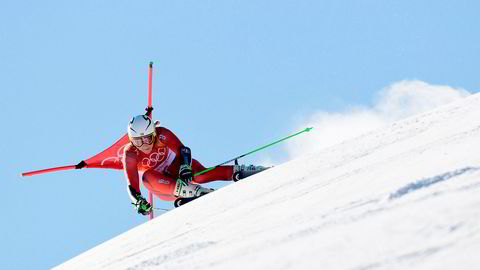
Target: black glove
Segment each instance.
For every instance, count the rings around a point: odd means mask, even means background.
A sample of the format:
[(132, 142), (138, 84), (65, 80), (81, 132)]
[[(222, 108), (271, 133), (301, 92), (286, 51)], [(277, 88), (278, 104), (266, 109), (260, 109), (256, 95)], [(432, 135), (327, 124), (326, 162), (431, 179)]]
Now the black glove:
[(180, 166), (179, 173), (180, 180), (184, 186), (188, 185), (193, 179), (193, 171), (191, 166), (185, 164)]
[(185, 186), (192, 181), (193, 181), (193, 171), (191, 166), (192, 164), (191, 150), (187, 147), (183, 146), (180, 149), (180, 153), (182, 160), (182, 164), (179, 169), (179, 181)]
[(148, 201), (140, 195), (137, 195), (136, 198), (137, 202), (136, 203), (132, 203), (135, 207), (138, 213), (144, 215), (149, 215), (152, 211), (152, 207), (150, 203), (148, 203)]

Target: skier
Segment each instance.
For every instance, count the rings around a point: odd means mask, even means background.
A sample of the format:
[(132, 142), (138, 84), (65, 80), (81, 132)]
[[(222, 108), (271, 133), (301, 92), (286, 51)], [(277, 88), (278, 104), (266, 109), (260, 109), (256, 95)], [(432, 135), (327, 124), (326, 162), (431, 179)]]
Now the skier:
[(128, 125), (128, 135), (130, 142), (125, 148), (122, 161), (125, 174), (127, 179), (129, 195), (139, 214), (146, 215), (151, 213), (152, 207), (141, 194), (139, 182), (140, 180), (139, 171), (144, 171), (142, 178), (144, 186), (162, 200), (175, 200), (175, 206), (180, 206), (183, 198), (185, 203), (213, 191), (198, 184), (219, 180), (239, 180), (264, 170), (266, 167), (252, 165), (248, 166), (242, 165), (220, 166), (203, 174), (194, 177), (194, 174), (207, 169), (192, 157), (190, 148), (183, 145), (176, 135), (166, 128), (160, 126), (158, 121), (153, 122), (147, 115), (139, 115), (132, 118)]

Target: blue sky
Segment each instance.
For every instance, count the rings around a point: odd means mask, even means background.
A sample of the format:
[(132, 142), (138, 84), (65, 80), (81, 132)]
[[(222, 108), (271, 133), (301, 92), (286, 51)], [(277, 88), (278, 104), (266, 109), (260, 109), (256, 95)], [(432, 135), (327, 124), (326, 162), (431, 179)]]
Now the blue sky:
[[(0, 257), (5, 269), (27, 269), (52, 267), (143, 222), (130, 206), (123, 173), (119, 171), (85, 170), (60, 172), (26, 178), (19, 177), (20, 172), (76, 163), (101, 151), (125, 133), (127, 122), (132, 115), (142, 113), (147, 101), (147, 69), (149, 60), (154, 62), (154, 117), (178, 135), (204, 165), (214, 165), (263, 144), (297, 131), (297, 123), (318, 111), (336, 112), (352, 106), (374, 106), (377, 93), (393, 83), (404, 80), (419, 80), (435, 85), (446, 85), (475, 93), (480, 89), (478, 74), (480, 59), (479, 4), (474, 1), (278, 1), (83, 1), (76, 3), (61, 1), (7, 1), (0, 10), (0, 84), (2, 96), (0, 103), (5, 122), (1, 133), (2, 152), (0, 176), (3, 182), (5, 203), (1, 225)], [(255, 162), (275, 156), (277, 162), (288, 160), (286, 148), (278, 147), (263, 154), (245, 159), (244, 163)], [(162, 208), (170, 204), (157, 203)]]

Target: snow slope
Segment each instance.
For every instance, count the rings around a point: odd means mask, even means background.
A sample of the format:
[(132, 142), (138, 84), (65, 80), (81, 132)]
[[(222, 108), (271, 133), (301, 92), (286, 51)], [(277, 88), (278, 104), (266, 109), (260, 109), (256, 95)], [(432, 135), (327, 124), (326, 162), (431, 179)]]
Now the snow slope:
[(60, 265), (57, 269), (242, 269), (437, 269), (480, 269), (480, 134), (480, 95), (477, 94), (436, 110), (401, 121), (314, 154), (294, 160), (217, 191), (182, 207), (166, 213)]

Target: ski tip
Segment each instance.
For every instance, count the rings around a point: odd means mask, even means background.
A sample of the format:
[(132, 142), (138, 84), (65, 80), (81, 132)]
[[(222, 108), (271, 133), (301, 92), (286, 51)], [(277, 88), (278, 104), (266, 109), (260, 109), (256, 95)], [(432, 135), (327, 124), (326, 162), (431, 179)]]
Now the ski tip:
[(306, 128), (305, 131), (308, 132), (314, 128), (312, 127), (308, 128)]

